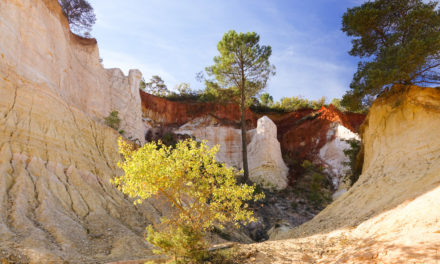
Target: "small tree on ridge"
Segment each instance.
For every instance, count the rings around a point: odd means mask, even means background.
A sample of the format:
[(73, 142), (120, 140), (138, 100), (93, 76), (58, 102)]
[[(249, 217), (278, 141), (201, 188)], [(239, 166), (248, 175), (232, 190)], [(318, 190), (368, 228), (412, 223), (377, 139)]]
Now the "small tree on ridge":
[(63, 13), (65, 14), (68, 20), (71, 29), (74, 33), (84, 37), (90, 37), (90, 32), (92, 28), (96, 21), (96, 17), (93, 8), (87, 0), (58, 0), (58, 1), (62, 8)]

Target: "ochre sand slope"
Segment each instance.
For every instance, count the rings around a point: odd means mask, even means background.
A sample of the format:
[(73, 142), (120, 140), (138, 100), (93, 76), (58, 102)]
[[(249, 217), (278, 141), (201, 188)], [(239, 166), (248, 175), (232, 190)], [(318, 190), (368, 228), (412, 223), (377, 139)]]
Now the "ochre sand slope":
[(432, 88), (408, 87), (396, 87), (379, 98), (373, 105), (363, 126), (363, 134), (365, 157), (363, 172), (357, 183), (346, 193), (309, 222), (277, 237), (281, 240), (246, 246), (246, 250), (257, 250), (255, 262), (261, 263), (290, 263), (440, 263), (440, 143), (438, 131), (440, 131), (440, 91)]

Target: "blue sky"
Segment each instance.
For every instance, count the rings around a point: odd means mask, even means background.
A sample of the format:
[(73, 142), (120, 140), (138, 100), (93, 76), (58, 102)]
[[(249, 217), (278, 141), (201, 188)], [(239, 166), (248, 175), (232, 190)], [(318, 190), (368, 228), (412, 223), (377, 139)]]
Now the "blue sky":
[(273, 53), (270, 61), (276, 66), (277, 74), (272, 77), (266, 90), (277, 100), (287, 96), (301, 96), (311, 99), (317, 99), (324, 95), (329, 101), (333, 98), (342, 96), (349, 88), (349, 84), (356, 69), (357, 59), (349, 56), (350, 40), (341, 30), (341, 18), (346, 9), (361, 4), (363, 0), (191, 0), (127, 0), (123, 1), (89, 0), (95, 10), (98, 19), (91, 34), (97, 38), (100, 50), (100, 55), (106, 68), (119, 67), (126, 73), (133, 68), (140, 69), (147, 81), (153, 74), (161, 76), (170, 89), (182, 82), (189, 82), (193, 89), (202, 89), (204, 85), (195, 81), (195, 74), (213, 63), (213, 57), (217, 55), (216, 45), (226, 31), (233, 29), (240, 32), (254, 31), (260, 35), (260, 44), (272, 46)]

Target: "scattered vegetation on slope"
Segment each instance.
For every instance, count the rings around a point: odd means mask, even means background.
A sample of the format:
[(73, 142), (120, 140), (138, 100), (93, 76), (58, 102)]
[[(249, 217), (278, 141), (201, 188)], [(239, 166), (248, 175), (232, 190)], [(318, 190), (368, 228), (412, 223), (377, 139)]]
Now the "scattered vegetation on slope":
[(110, 127), (116, 130), (118, 130), (120, 126), (121, 120), (119, 117), (119, 112), (117, 111), (112, 111), (108, 116), (104, 118), (105, 124)]

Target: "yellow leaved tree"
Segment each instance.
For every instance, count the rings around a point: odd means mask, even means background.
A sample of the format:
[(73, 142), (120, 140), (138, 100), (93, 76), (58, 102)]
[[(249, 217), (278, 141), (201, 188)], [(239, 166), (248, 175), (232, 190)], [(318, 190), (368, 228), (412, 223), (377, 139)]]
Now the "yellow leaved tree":
[(263, 198), (264, 194), (255, 194), (255, 186), (249, 186), (245, 184), (237, 184), (236, 179), (238, 171), (216, 161), (215, 156), (220, 146), (209, 148), (205, 142), (199, 143), (191, 139), (178, 142), (175, 147), (165, 146), (161, 141), (148, 143), (134, 151), (133, 146), (119, 139), (119, 150), (124, 159), (117, 164), (126, 173), (122, 176), (115, 178), (112, 182), (124, 193), (135, 199), (135, 203), (139, 203), (153, 196), (159, 195), (168, 201), (174, 208), (173, 213), (162, 218), (159, 225), (147, 227), (147, 239), (150, 243), (158, 248), (155, 253), (173, 256), (177, 261), (182, 260), (192, 262), (199, 262), (205, 257), (209, 244), (204, 235), (215, 227), (222, 229), (226, 223), (232, 223), (238, 226), (254, 221), (253, 213), (248, 207), (246, 201), (255, 201)]

